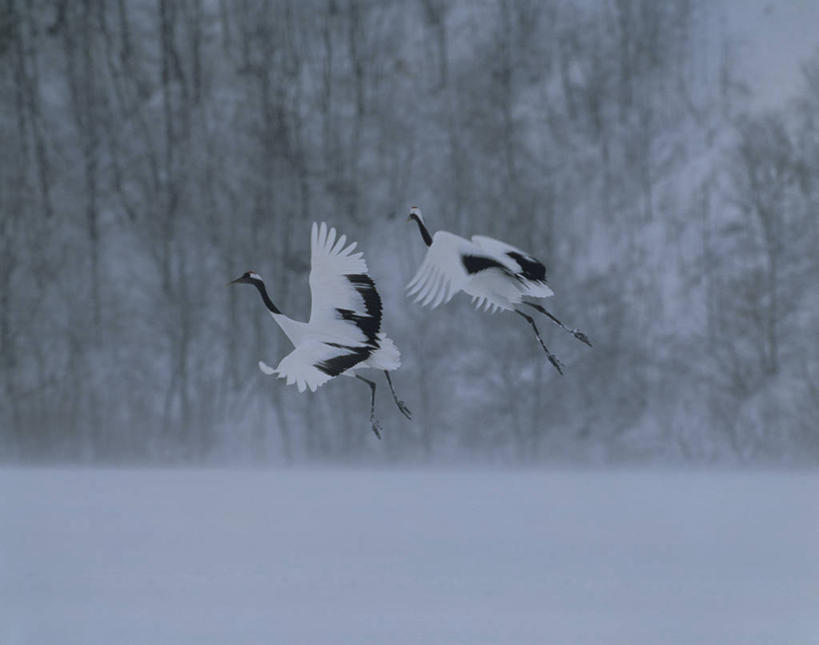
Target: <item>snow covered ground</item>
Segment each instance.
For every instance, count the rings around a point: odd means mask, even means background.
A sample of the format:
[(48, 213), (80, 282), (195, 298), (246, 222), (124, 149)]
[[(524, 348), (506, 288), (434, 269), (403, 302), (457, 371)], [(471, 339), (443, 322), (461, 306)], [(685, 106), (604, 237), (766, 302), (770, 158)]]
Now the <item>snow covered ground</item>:
[(819, 643), (819, 474), (559, 472), (324, 471), (0, 470), (0, 644), (58, 644), (455, 643), (641, 644), (674, 643)]

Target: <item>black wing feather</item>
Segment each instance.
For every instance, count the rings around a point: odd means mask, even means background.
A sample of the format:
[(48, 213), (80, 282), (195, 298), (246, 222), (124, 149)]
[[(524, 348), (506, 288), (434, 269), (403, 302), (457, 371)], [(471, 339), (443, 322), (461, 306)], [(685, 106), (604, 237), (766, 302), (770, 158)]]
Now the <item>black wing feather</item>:
[(535, 259), (514, 251), (511, 251), (506, 254), (518, 263), (521, 268), (520, 277), (530, 281), (541, 282), (546, 281), (546, 270), (544, 265)]
[(461, 258), (463, 265), (468, 274), (472, 275), (482, 271), (495, 268), (500, 270), (509, 275), (514, 276), (514, 274), (505, 266), (496, 260), (490, 257), (473, 255), (462, 255)]
[(316, 368), (333, 377), (337, 376), (341, 374), (369, 357), (373, 350), (371, 347), (361, 347), (347, 346), (334, 343), (325, 343), (326, 345), (347, 350), (349, 352), (314, 364)]
[(337, 308), (336, 311), (341, 318), (354, 323), (366, 336), (368, 345), (373, 348), (379, 348), (377, 336), (380, 329), (382, 314), (382, 302), (372, 279), (367, 274), (346, 274), (345, 276), (354, 288), (362, 297), (366, 314), (360, 314), (348, 309)]

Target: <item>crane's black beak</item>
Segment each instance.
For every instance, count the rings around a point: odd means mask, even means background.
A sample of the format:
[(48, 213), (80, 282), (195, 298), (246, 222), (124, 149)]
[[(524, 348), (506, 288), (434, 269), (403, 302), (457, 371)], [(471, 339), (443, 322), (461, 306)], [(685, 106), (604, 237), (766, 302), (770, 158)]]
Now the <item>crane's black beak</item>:
[(238, 278), (229, 282), (228, 282), (226, 286), (229, 286), (235, 284), (239, 284), (245, 282), (244, 277), (245, 276), (242, 276)]

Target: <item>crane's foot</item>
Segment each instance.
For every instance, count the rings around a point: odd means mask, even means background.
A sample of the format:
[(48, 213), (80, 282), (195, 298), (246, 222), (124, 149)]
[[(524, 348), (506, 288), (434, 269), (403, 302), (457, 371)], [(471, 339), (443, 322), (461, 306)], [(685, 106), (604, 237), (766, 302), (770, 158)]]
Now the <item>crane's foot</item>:
[(548, 353), (547, 356), (550, 362), (561, 375), (563, 375), (563, 365), (555, 355), (551, 353)]
[(592, 347), (592, 344), (586, 335), (581, 331), (577, 329), (573, 329), (569, 331), (574, 335), (574, 337), (590, 347)]
[(370, 419), (372, 431), (380, 441), (382, 437), (381, 432), (382, 428), (379, 422), (375, 417), (371, 417)]
[(396, 404), (400, 411), (408, 420), (412, 420), (412, 414), (408, 407), (406, 406), (405, 402), (400, 400), (396, 400)]

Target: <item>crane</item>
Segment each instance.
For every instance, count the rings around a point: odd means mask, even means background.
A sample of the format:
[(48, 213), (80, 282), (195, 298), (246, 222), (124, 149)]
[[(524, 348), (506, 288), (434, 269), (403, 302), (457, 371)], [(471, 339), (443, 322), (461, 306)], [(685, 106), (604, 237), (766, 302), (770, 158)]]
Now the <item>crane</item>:
[(525, 319), (532, 327), (539, 343), (553, 366), (562, 376), (564, 367), (543, 341), (533, 317), (517, 307), (521, 305), (527, 306), (545, 315), (554, 323), (588, 346), (592, 344), (583, 332), (566, 326), (539, 303), (527, 301), (523, 298), (544, 299), (555, 295), (548, 284), (544, 264), (518, 248), (493, 238), (476, 235), (470, 240), (442, 230), (430, 236), (420, 207), (412, 206), (407, 221), (415, 221), (424, 242), (428, 248), (425, 258), (414, 277), (407, 286), (408, 294), (423, 306), (434, 308), (449, 301), (460, 290), (471, 296), (476, 308), (494, 313), (499, 310), (511, 310)]
[(367, 268), (362, 252), (354, 252), (357, 245), (354, 241), (348, 245), (346, 235), (337, 236), (335, 228), (313, 223), (311, 230), (311, 268), (309, 279), (312, 303), (309, 322), (297, 321), (283, 314), (272, 301), (258, 272), (249, 271), (227, 284), (249, 284), (257, 289), (267, 310), (295, 348), (273, 368), (260, 360), (258, 364), (263, 374), (284, 377), (288, 385), (296, 383), (299, 393), (309, 388), (313, 392), (326, 382), (339, 375), (354, 377), (368, 385), (371, 392), (370, 421), (373, 432), (381, 439), (381, 426), (375, 416), (376, 383), (356, 373), (360, 368), (373, 368), (383, 371), (397, 407), (406, 418), (411, 419), (411, 412), (398, 397), (389, 374), (401, 365), (400, 354), (394, 342), (381, 330), (382, 302)]

